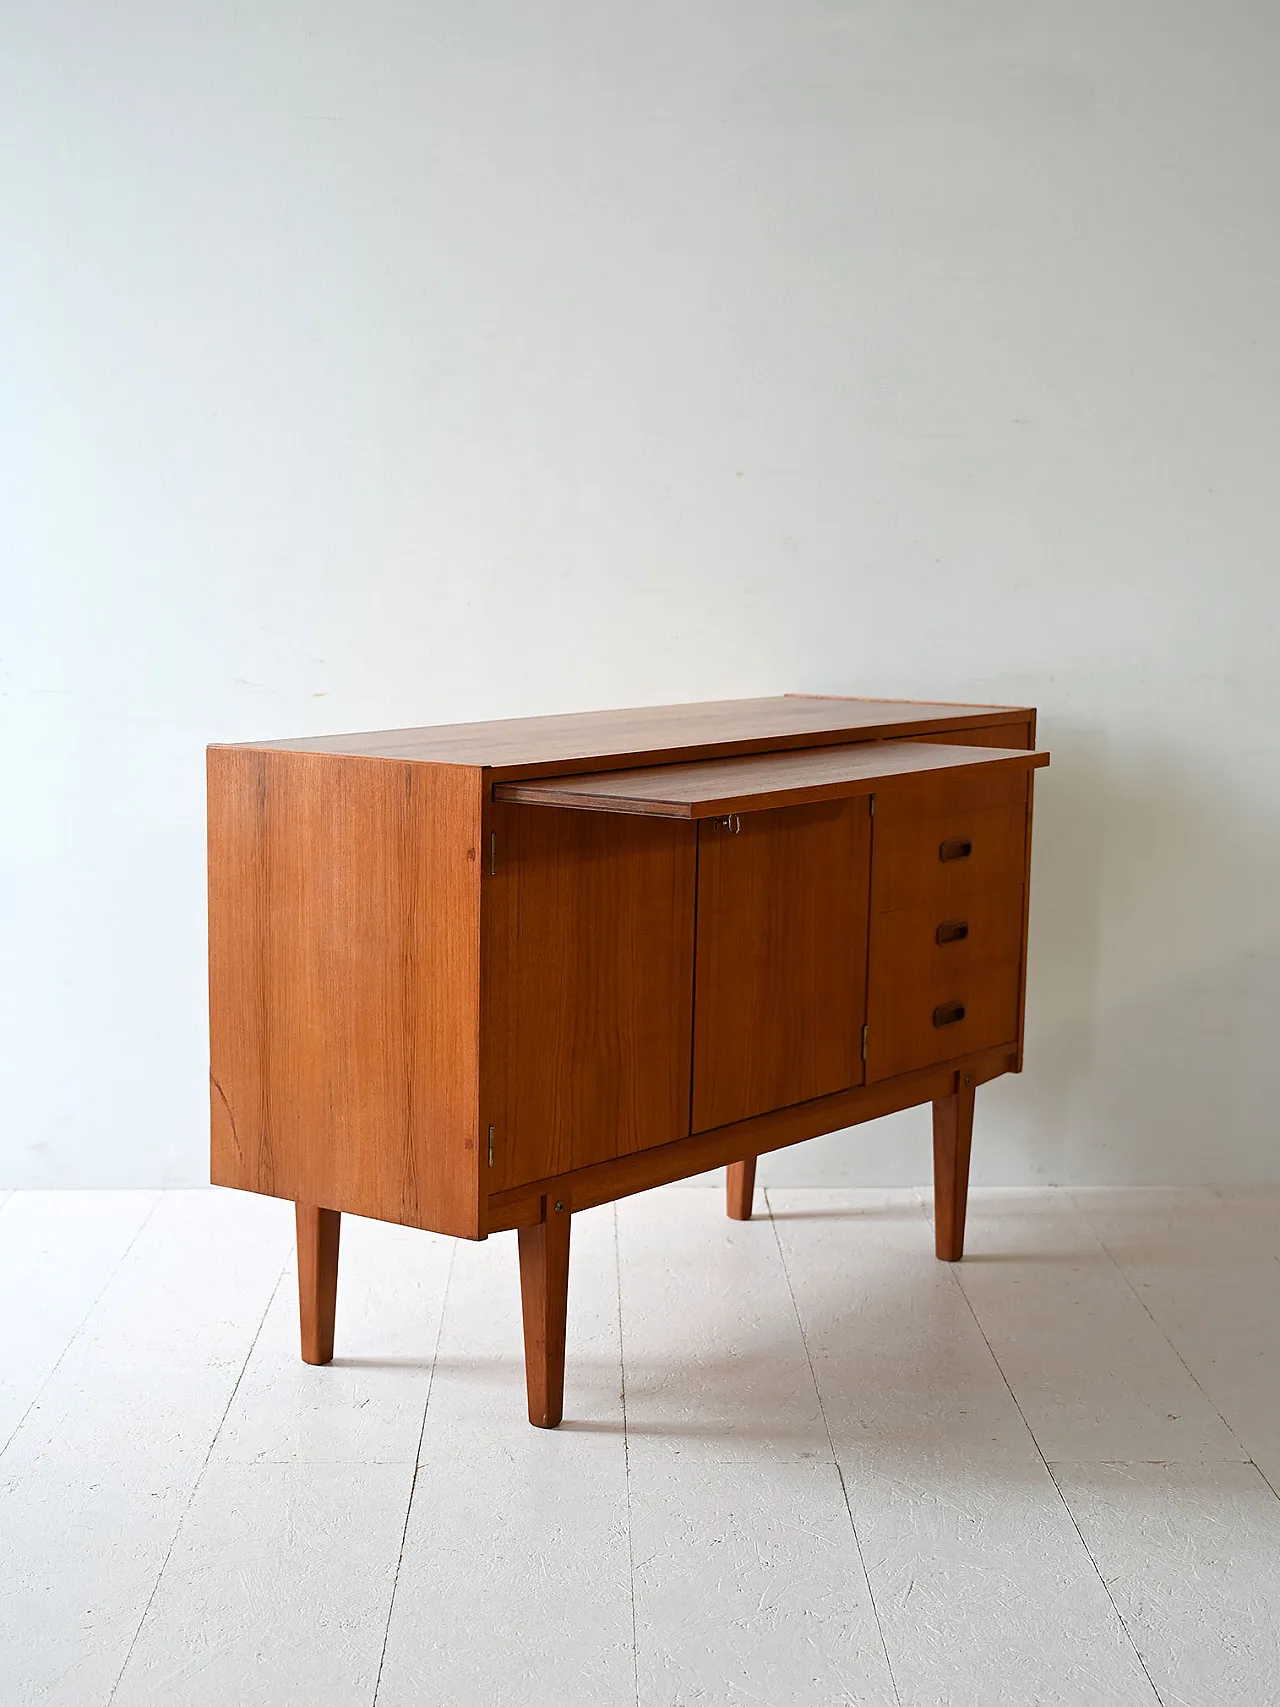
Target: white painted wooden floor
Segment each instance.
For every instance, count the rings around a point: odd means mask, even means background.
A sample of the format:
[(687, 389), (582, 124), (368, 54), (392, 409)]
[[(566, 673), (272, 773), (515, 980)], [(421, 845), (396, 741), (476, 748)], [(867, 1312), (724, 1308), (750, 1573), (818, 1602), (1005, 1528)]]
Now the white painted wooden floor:
[(719, 1193), (684, 1187), (575, 1217), (566, 1425), (546, 1434), (524, 1423), (514, 1235), (476, 1246), (353, 1219), (344, 1223), (337, 1362), (318, 1371), (297, 1360), (289, 1206), (223, 1192), (13, 1194), (0, 1203), (0, 1705), (407, 1707), (895, 1703), (905, 1707), (1274, 1704), (1280, 1695), (1280, 1192), (975, 1192), (964, 1265), (934, 1262), (926, 1193), (774, 1191), (751, 1225), (727, 1222)]

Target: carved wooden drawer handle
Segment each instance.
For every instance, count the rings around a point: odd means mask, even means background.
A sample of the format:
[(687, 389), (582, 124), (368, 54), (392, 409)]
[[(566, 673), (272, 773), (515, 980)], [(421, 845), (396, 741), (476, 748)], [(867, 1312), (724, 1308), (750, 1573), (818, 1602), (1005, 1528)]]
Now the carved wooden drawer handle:
[(933, 1024), (936, 1029), (962, 1021), (965, 1017), (966, 1009), (963, 1002), (949, 1002), (937, 1006), (933, 1012)]
[(962, 837), (943, 841), (939, 847), (939, 861), (948, 862), (967, 858), (971, 855), (973, 848), (972, 840)]
[(935, 939), (938, 946), (965, 940), (969, 933), (969, 926), (967, 920), (952, 920), (938, 924), (935, 934)]

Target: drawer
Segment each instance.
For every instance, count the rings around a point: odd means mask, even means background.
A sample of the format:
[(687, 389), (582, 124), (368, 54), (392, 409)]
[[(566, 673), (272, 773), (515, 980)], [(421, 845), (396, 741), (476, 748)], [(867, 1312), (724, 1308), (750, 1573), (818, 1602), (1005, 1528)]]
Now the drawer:
[(870, 1083), (1003, 1043), (1016, 1044), (1020, 989), (1020, 962), (1016, 958), (1001, 964), (978, 966), (950, 975), (933, 975), (912, 983), (902, 982), (889, 962), (873, 965), (869, 987), (866, 1080)]
[(1015, 764), (990, 764), (963, 771), (940, 769), (914, 778), (911, 787), (886, 787), (877, 794), (876, 815), (881, 826), (895, 826), (911, 821), (943, 817), (959, 812), (984, 810), (1025, 804), (1029, 797), (1030, 771)]
[(905, 985), (927, 984), (940, 989), (961, 985), (973, 974), (1021, 960), (1024, 888), (1020, 883), (959, 898), (931, 900), (923, 905), (874, 915), (870, 929), (870, 964), (874, 984), (887, 978)]
[(878, 800), (874, 832), (872, 867), (872, 912), (882, 913), (956, 899), (981, 891), (1021, 884), (1024, 878), (1027, 812), (1025, 803), (977, 809), (959, 809), (937, 817), (895, 820), (880, 813)]

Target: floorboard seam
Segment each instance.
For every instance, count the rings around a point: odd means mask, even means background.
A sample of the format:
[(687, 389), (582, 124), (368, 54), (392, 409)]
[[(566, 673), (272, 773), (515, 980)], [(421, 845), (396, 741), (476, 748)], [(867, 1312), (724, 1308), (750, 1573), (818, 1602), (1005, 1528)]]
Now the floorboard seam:
[(615, 1266), (617, 1290), (617, 1305), (624, 1457), (624, 1482), (625, 1486), (632, 1634), (633, 1674), (636, 1707), (640, 1701), (634, 1539), (626, 1401), (625, 1346), (623, 1331), (622, 1285), (617, 1207), (616, 1201), (613, 1207)]
[(451, 1243), (449, 1263), (444, 1285), (436, 1340), (433, 1350), (418, 1439), (414, 1455), (413, 1471), (407, 1501), (398, 1554), (388, 1606), (387, 1616), (370, 1707), (376, 1707), (384, 1668), (395, 1604), (420, 1466), (421, 1455), (434, 1377), (447, 1309), (453, 1268), (457, 1250), (457, 1239)]
[(1104, 1238), (1090, 1222), (1087, 1211), (1076, 1210), (1083, 1214), (1090, 1233), (1133, 1295), (1156, 1331), (1169, 1347), (1186, 1373), (1211, 1409), (1218, 1417), (1237, 1446), (1249, 1462), (1253, 1462), (1247, 1448), (1197, 1377), (1170, 1336), (1152, 1313), (1145, 1300), (1107, 1244)]
[[(1199, 1380), (1170, 1336), (1156, 1318), (1100, 1232), (1089, 1222), (1088, 1211), (1076, 1204), (1077, 1212), (1083, 1214), (1089, 1225), (1091, 1233), (1134, 1295), (1158, 1333), (1163, 1337), (1192, 1381), (1246, 1456), (1245, 1460), (1256, 1472), (1276, 1498), (1280, 1501), (1280, 1488), (1254, 1460), (1248, 1448)], [(1219, 1187), (1210, 1187), (1213, 1194), (1225, 1205)]]
[(270, 1310), (290, 1262), (290, 1256), (286, 1255), (269, 1293), (261, 1315), (247, 1349), (199, 1470), (193, 1480), (159, 1569), (118, 1673), (107, 1698), (106, 1707), (112, 1707), (169, 1563), (242, 1381)]
[(836, 1453), (821, 1391), (813, 1364), (805, 1328), (792, 1285), (781, 1240), (769, 1198), (769, 1192), (766, 1187), (762, 1192), (792, 1305), (828, 1441), (831, 1458), (839, 1483), (882, 1648), (895, 1703), (902, 1707), (902, 1699), (889, 1651), (881, 1617), (852, 1510), (843, 1470)]
[(164, 1193), (157, 1190), (155, 1198), (81, 1319), (67, 1340), (62, 1350), (0, 1449), (1, 1460), (46, 1389), (91, 1317), (162, 1201)]
[(996, 1368), (1023, 1423), (1085, 1554), (1101, 1585), (1159, 1707), (1165, 1707), (1164, 1699), (1156, 1685), (1127, 1623), (1058, 1483), (1052, 1467), (1043, 1452), (969, 1297), (955, 1272), (955, 1265), (949, 1265), (952, 1281), (970, 1313)]

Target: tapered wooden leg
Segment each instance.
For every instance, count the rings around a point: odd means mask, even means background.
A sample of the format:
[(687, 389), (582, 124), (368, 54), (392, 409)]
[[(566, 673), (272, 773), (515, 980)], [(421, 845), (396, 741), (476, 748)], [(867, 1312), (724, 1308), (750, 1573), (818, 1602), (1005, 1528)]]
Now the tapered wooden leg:
[(729, 1218), (744, 1221), (752, 1218), (756, 1157), (752, 1156), (728, 1165), (726, 1171), (726, 1211)]
[(562, 1420), (571, 1214), (568, 1199), (548, 1199), (544, 1221), (518, 1229), (520, 1272), (529, 1421), (536, 1427), (555, 1428)]
[(934, 1186), (935, 1190), (935, 1247), (938, 1260), (958, 1262), (963, 1256), (966, 1209), (975, 1094), (972, 1078), (963, 1074), (957, 1094), (933, 1101)]
[(297, 1202), (296, 1207), (297, 1256), (302, 1360), (310, 1364), (328, 1364), (333, 1356), (341, 1213)]

